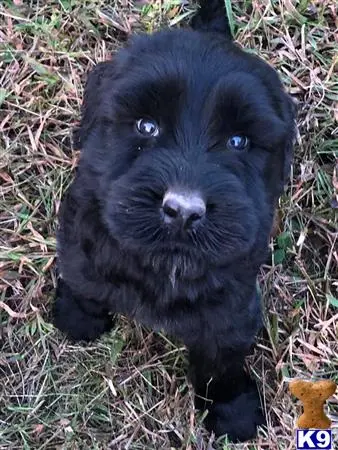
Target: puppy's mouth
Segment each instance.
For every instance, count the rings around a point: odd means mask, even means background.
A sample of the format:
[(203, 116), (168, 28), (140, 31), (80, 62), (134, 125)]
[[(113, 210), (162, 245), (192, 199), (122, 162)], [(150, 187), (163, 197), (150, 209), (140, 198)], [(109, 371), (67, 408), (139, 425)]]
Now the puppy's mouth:
[(244, 194), (238, 193), (235, 201), (232, 195), (226, 195), (226, 188), (218, 195), (204, 195), (198, 190), (184, 190), (176, 188), (163, 189), (163, 186), (149, 188), (149, 182), (144, 186), (119, 182), (115, 183), (108, 196), (104, 216), (105, 222), (112, 236), (127, 250), (144, 255), (160, 255), (164, 258), (174, 255), (186, 255), (189, 260), (193, 258), (202, 258), (206, 261), (228, 262), (233, 261), (249, 251), (254, 244), (259, 226), (257, 215), (253, 214), (253, 206)]
[(115, 208), (111, 220), (107, 221), (110, 232), (123, 248), (130, 250), (136, 254), (141, 254), (144, 259), (147, 254), (149, 258), (166, 259), (173, 257), (182, 258), (186, 261), (191, 261), (195, 259), (202, 259), (211, 263), (222, 263), (237, 259), (247, 252), (254, 244), (255, 235), (253, 226), (256, 230), (256, 224), (250, 223), (251, 230), (248, 229), (247, 221), (242, 222), (227, 220), (220, 214), (216, 219), (207, 212), (203, 214), (192, 213), (186, 217), (182, 217), (175, 212), (167, 210), (166, 213), (161, 207), (157, 209), (149, 209), (147, 214), (141, 215), (129, 208), (128, 212), (124, 209), (117, 212)]

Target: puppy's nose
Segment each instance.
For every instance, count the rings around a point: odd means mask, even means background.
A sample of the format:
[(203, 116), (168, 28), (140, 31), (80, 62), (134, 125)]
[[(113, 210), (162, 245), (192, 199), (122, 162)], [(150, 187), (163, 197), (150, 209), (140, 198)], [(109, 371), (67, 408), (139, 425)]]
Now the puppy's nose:
[(183, 222), (184, 226), (187, 228), (195, 224), (202, 219), (206, 212), (206, 206), (204, 201), (198, 193), (191, 192), (191, 193), (168, 191), (163, 198), (162, 208), (164, 216), (165, 223), (170, 224), (178, 222)]

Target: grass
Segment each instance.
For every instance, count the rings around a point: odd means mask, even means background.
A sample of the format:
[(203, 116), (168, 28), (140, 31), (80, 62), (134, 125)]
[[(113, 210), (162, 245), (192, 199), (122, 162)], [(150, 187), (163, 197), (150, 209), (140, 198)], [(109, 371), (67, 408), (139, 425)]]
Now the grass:
[[(78, 158), (78, 151), (71, 148), (70, 133), (78, 119), (85, 77), (95, 63), (105, 59), (124, 43), (130, 33), (157, 30), (161, 25), (182, 26), (194, 9), (193, 3), (176, 1), (117, 1), (109, 9), (102, 0), (15, 0), (2, 0), (0, 8), (0, 152), (0, 340), (0, 449), (182, 449), (191, 450), (232, 449), (231, 445), (207, 435), (193, 407), (193, 393), (185, 377), (186, 362), (184, 348), (121, 317), (113, 332), (90, 346), (70, 345), (50, 323), (50, 309), (55, 281), (54, 269), (56, 217), (62, 195), (70, 181)], [(338, 102), (337, 49), (337, 8), (334, 0), (232, 1), (231, 12), (237, 41), (249, 51), (257, 52), (277, 68), (287, 88), (299, 105), (299, 134), (291, 180), (280, 205), (274, 236), (271, 240), (272, 260), (261, 271), (259, 279), (264, 298), (266, 331), (258, 338), (255, 353), (249, 360), (250, 370), (262, 389), (269, 429), (260, 431), (256, 441), (237, 447), (245, 449), (294, 449), (294, 424), (301, 407), (288, 393), (287, 384), (291, 378), (329, 378), (338, 382), (338, 247), (337, 243), (338, 169), (337, 107)], [(338, 428), (338, 396), (330, 400), (329, 412)]]

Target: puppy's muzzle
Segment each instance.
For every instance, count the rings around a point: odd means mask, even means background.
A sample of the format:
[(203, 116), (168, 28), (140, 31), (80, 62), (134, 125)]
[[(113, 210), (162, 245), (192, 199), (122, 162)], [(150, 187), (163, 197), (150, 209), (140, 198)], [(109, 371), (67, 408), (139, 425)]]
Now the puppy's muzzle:
[(167, 191), (163, 199), (162, 206), (162, 214), (164, 222), (168, 225), (182, 225), (186, 229), (195, 227), (203, 218), (206, 213), (206, 204), (200, 195), (196, 192), (172, 191)]

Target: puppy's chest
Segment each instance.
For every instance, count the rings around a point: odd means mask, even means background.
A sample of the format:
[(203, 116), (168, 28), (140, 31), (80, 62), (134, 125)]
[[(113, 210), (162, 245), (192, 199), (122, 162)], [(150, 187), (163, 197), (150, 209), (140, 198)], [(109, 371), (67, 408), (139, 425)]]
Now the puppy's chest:
[(226, 284), (226, 280), (225, 275), (216, 271), (214, 273), (207, 271), (197, 277), (183, 275), (174, 267), (169, 271), (164, 271), (161, 273), (149, 273), (145, 280), (143, 300), (146, 301), (151, 295), (152, 301), (160, 305), (172, 305), (176, 303), (191, 305), (202, 302), (211, 296), (216, 295), (218, 291), (223, 291)]
[(229, 334), (228, 340), (238, 338), (235, 324), (242, 323), (248, 331), (257, 329), (258, 304), (253, 300), (252, 289), (245, 285), (235, 287), (235, 283), (224, 279), (221, 287), (216, 288), (207, 276), (198, 280), (188, 280), (176, 278), (174, 284), (171, 276), (154, 277), (151, 287), (143, 285), (137, 302), (130, 305), (128, 315), (139, 322), (156, 330), (163, 330), (183, 339), (187, 333), (193, 336), (199, 336), (204, 329), (208, 335), (216, 333), (220, 330)]
[(138, 321), (154, 328), (163, 328), (167, 330), (172, 330), (172, 323), (177, 324), (187, 321), (199, 322), (201, 317), (205, 316), (205, 311), (221, 309), (225, 309), (230, 316), (236, 313), (236, 303), (232, 294), (234, 291), (232, 283), (227, 282), (226, 278), (216, 277), (206, 273), (197, 279), (191, 279), (178, 276), (174, 277), (169, 273), (162, 273), (161, 275), (157, 274), (148, 275), (140, 287), (138, 284), (139, 294), (138, 301), (131, 306), (130, 315)]
[[(129, 304), (129, 308), (128, 315), (145, 325), (155, 328), (168, 328), (166, 324), (173, 321), (177, 321), (184, 314), (192, 315), (197, 313), (208, 297), (212, 295), (211, 291), (202, 280), (186, 280), (179, 278), (174, 278), (169, 274), (154, 275), (148, 274), (147, 279), (144, 279), (142, 284), (137, 283), (133, 286), (137, 294), (137, 301)], [(129, 286), (134, 284), (131, 280)]]
[(114, 309), (147, 325), (153, 326), (156, 324), (179, 320), (184, 316), (191, 317), (195, 315), (200, 315), (202, 310), (218, 308), (225, 304), (227, 312), (231, 315), (240, 305), (234, 299), (238, 297), (238, 293), (248, 289), (248, 296), (252, 292), (252, 283), (248, 283), (248, 274), (245, 275), (246, 282), (242, 283), (242, 277), (235, 276), (232, 270), (221, 267), (209, 267), (205, 264), (198, 264), (194, 261), (188, 264), (176, 265), (169, 257), (159, 261), (160, 264), (154, 264), (154, 260), (148, 261), (144, 259), (124, 255), (124, 258), (115, 259), (117, 263), (106, 272), (106, 281), (111, 285), (117, 284), (119, 288), (110, 300)]

